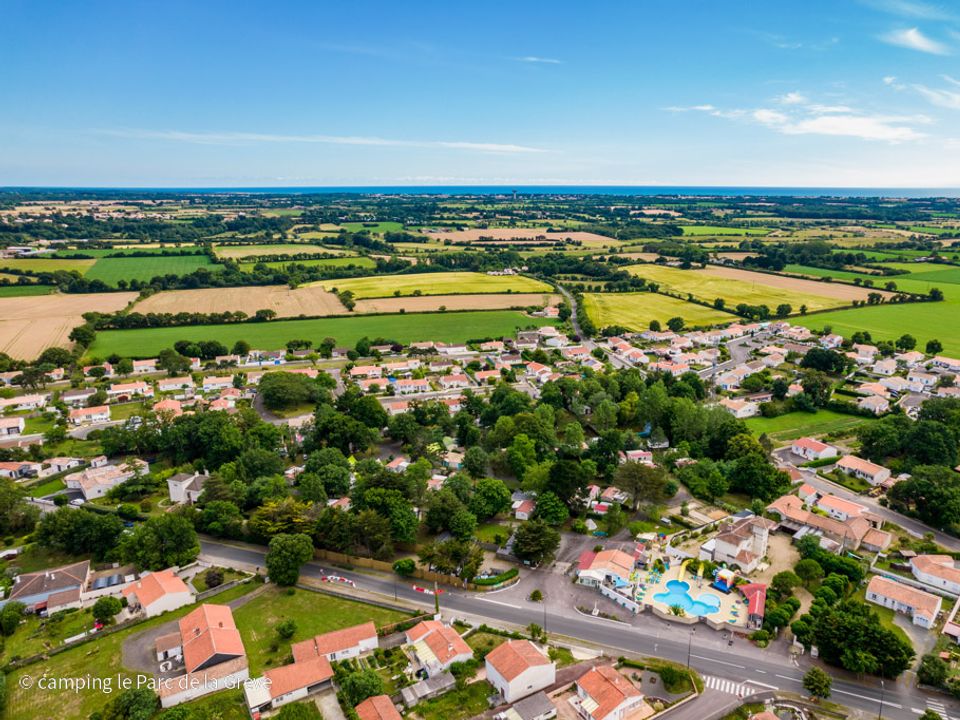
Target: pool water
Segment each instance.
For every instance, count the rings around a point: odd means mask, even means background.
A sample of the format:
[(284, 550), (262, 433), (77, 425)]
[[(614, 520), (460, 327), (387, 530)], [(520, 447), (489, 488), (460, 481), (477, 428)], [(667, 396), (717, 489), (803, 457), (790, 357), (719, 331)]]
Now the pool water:
[(712, 593), (702, 593), (695, 601), (689, 593), (690, 585), (686, 581), (671, 580), (666, 584), (667, 592), (655, 594), (653, 600), (663, 603), (669, 607), (678, 606), (682, 608), (688, 616), (701, 616), (708, 615), (718, 612), (720, 608), (720, 598)]

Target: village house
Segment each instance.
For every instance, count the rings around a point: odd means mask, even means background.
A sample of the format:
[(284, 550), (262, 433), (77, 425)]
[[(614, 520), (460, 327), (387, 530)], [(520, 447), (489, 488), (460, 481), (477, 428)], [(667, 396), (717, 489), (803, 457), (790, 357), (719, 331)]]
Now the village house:
[(457, 662), (465, 662), (473, 658), (473, 651), (455, 629), (436, 620), (429, 620), (421, 622), (405, 632), (406, 643), (412, 646), (411, 651), (413, 658), (427, 674), (431, 677), (449, 669), (451, 665)]
[(5, 599), (0, 600), (0, 607), (11, 601), (22, 602), (29, 612), (47, 612), (51, 599), (56, 607), (75, 603), (79, 607), (81, 593), (86, 586), (91, 572), (89, 559), (69, 565), (30, 573), (23, 573), (15, 577), (13, 585)]
[(893, 536), (888, 532), (880, 529), (880, 519), (865, 513), (844, 521), (811, 511), (805, 507), (803, 500), (794, 495), (785, 495), (773, 501), (767, 508), (768, 512), (778, 517), (780, 528), (793, 532), (795, 539), (808, 535), (820, 538), (820, 546), (829, 551), (838, 553), (862, 548), (872, 552), (880, 552), (885, 550), (892, 544)]
[(82, 462), (79, 458), (69, 457), (53, 457), (41, 461), (41, 467), (39, 473), (39, 477), (43, 478), (52, 476), (80, 466)]
[(104, 405), (86, 408), (76, 408), (69, 411), (68, 416), (68, 423), (75, 425), (79, 425), (106, 422), (110, 421), (111, 417), (111, 410), (109, 406)]
[(723, 407), (735, 417), (741, 419), (753, 417), (759, 414), (759, 404), (748, 400), (729, 398), (724, 397), (720, 399), (718, 404)]
[(875, 574), (870, 580), (866, 590), (865, 600), (911, 616), (913, 624), (928, 629), (934, 626), (941, 609), (942, 601), (940, 597), (881, 576)]
[(203, 473), (198, 472), (188, 473), (177, 473), (167, 479), (168, 493), (171, 502), (175, 504), (195, 504), (198, 500), (208, 476), (208, 471)]
[(11, 437), (18, 436), (22, 434), (25, 428), (25, 419), (21, 416), (16, 417), (0, 417), (0, 438)]
[(926, 554), (914, 557), (910, 559), (911, 572), (915, 578), (923, 584), (954, 596), (960, 596), (960, 570), (951, 556), (945, 555), (934, 555)]
[(165, 612), (172, 611), (190, 604), (194, 603), (194, 594), (180, 577), (176, 575), (172, 569), (167, 569), (144, 575), (137, 581), (125, 587), (122, 591), (122, 596), (128, 600), (128, 607), (140, 610), (148, 618), (157, 616)]
[(157, 372), (157, 358), (152, 359), (134, 360), (132, 362), (133, 374), (144, 374)]
[(873, 413), (875, 415), (880, 415), (889, 411), (890, 407), (889, 401), (885, 398), (879, 395), (870, 395), (859, 400), (857, 404), (860, 409)]
[(40, 463), (28, 461), (0, 461), (0, 477), (18, 480), (35, 476), (39, 474)]
[(372, 620), (358, 625), (318, 635), (310, 639), (292, 644), (291, 649), (295, 664), (319, 657), (323, 657), (332, 662), (356, 657), (375, 650), (380, 646), (376, 628)]
[(264, 671), (263, 678), (244, 683), (243, 689), (251, 719), (259, 720), (267, 710), (275, 710), (289, 703), (300, 700), (331, 686), (334, 673), (330, 662), (322, 655), (306, 661), (287, 664)]
[(486, 679), (498, 691), (504, 702), (511, 703), (550, 686), (556, 681), (556, 665), (536, 646), (528, 640), (508, 640), (489, 652), (485, 657)]
[(366, 699), (354, 708), (359, 720), (402, 720), (402, 717), (396, 708), (388, 695), (378, 695)]
[(523, 521), (529, 520), (532, 516), (536, 507), (536, 500), (529, 498), (523, 498), (525, 499), (515, 500), (512, 504), (511, 510), (512, 509), (515, 519)]
[(96, 394), (96, 390), (92, 388), (76, 388), (78, 389), (67, 390), (61, 393), (60, 399), (66, 405), (73, 407), (81, 407), (86, 406), (90, 398)]
[(818, 461), (830, 458), (837, 457), (839, 451), (835, 447), (812, 438), (808, 437), (802, 437), (794, 441), (791, 446), (791, 452), (803, 458), (808, 461)]
[(616, 585), (624, 585), (628, 584), (635, 565), (635, 557), (621, 550), (611, 549), (598, 552), (586, 551), (581, 554), (578, 561), (577, 583), (583, 585), (591, 587), (597, 587), (606, 583), (612, 583)]
[(776, 523), (761, 517), (752, 516), (744, 518), (722, 527), (716, 535), (701, 546), (699, 556), (700, 560), (709, 560), (715, 563), (722, 563), (738, 566), (743, 573), (748, 574), (752, 573), (766, 555), (769, 535), (770, 531), (776, 528)]
[(897, 354), (894, 357), (898, 364), (908, 368), (911, 368), (918, 364), (922, 363), (926, 356), (920, 351), (913, 350)]
[(149, 464), (137, 457), (128, 461), (123, 465), (108, 464), (95, 467), (90, 467), (65, 477), (64, 481), (67, 488), (80, 490), (86, 500), (90, 500), (105, 496), (109, 490), (136, 476), (146, 475), (149, 471)]
[(641, 720), (653, 714), (653, 709), (647, 705), (641, 692), (625, 677), (614, 668), (607, 665), (601, 665), (590, 669), (575, 682), (575, 695), (569, 700), (579, 716), (585, 720)]
[(874, 363), (871, 369), (874, 374), (884, 376), (889, 376), (894, 374), (898, 368), (898, 364), (896, 360), (892, 358), (886, 358), (878, 361)]
[(48, 395), (34, 394), (27, 394), (8, 398), (0, 398), (0, 413), (7, 410), (22, 411), (29, 411), (42, 409), (47, 405), (48, 399)]
[(907, 376), (907, 381), (911, 384), (911, 388), (919, 392), (932, 388), (938, 383), (938, 376), (933, 374), (924, 372), (917, 370), (911, 370)]
[(233, 387), (233, 376), (207, 376), (203, 378), (202, 388), (204, 393), (208, 393), (222, 390), (228, 388)]
[(411, 379), (403, 379), (397, 380), (394, 384), (395, 391), (399, 394), (411, 394), (425, 392), (429, 392), (431, 388), (428, 380), (424, 378), (415, 378)]
[(186, 391), (191, 391), (195, 388), (195, 384), (192, 378), (188, 376), (181, 377), (165, 378), (158, 380), (157, 387), (160, 392), (171, 392), (182, 393)]
[(451, 389), (465, 388), (470, 386), (469, 378), (463, 374), (453, 374), (449, 375), (441, 376), (438, 381), (441, 387), (446, 390)]
[(943, 370), (953, 373), (960, 373), (960, 360), (943, 356), (935, 356), (930, 363), (931, 367), (937, 368)]
[(840, 471), (858, 478), (865, 481), (873, 486), (879, 485), (890, 478), (890, 470), (884, 467), (852, 455), (846, 455), (837, 462), (836, 467)]

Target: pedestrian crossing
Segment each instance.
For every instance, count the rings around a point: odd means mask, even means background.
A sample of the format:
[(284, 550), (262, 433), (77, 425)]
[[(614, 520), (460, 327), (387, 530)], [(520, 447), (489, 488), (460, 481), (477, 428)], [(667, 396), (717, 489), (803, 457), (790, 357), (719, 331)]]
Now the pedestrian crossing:
[(744, 697), (757, 692), (758, 688), (744, 682), (737, 682), (732, 680), (706, 675), (702, 675), (704, 682), (706, 688), (733, 695), (740, 697)]
[[(948, 711), (944, 703), (938, 700), (930, 699), (926, 699), (926, 708), (935, 712), (938, 713), (943, 720), (957, 720), (957, 715), (948, 715)], [(924, 709), (910, 708), (916, 714), (922, 714)]]

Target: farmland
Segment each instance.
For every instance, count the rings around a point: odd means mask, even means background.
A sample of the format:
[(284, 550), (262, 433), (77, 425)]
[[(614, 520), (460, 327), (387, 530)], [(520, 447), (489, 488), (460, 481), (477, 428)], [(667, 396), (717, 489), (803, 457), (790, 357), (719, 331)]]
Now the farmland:
[(563, 242), (569, 239), (586, 247), (596, 248), (617, 246), (621, 243), (613, 238), (594, 233), (574, 230), (568, 231), (549, 231), (544, 227), (538, 228), (500, 228), (457, 230), (432, 230), (425, 232), (428, 238), (442, 240), (448, 240), (455, 243), (467, 243), (490, 244), (494, 242), (526, 241), (545, 240), (556, 242)]
[(17, 358), (33, 359), (48, 346), (67, 346), (70, 330), (83, 322), (82, 314), (89, 311), (114, 312), (124, 308), (137, 297), (137, 293), (102, 293), (75, 295), (53, 294), (38, 296), (14, 297), (0, 297), (0, 351)]
[(681, 270), (676, 268), (651, 264), (629, 266), (627, 269), (636, 275), (659, 284), (661, 288), (684, 294), (691, 294), (704, 301), (711, 302), (716, 298), (723, 298), (731, 308), (740, 303), (755, 305), (764, 304), (773, 309), (780, 304), (790, 304), (795, 312), (803, 304), (810, 310), (826, 309), (848, 305), (855, 299), (865, 299), (871, 290), (849, 286), (754, 272), (727, 267), (709, 266), (701, 270)]
[[(375, 267), (375, 263), (370, 257), (364, 256), (341, 256), (341, 257), (317, 259), (278, 261), (270, 261), (263, 264), (270, 268), (283, 269), (293, 264), (297, 264), (309, 267), (348, 267), (353, 266), (361, 268), (371, 268)], [(240, 264), (240, 270), (248, 272), (252, 272), (256, 263), (245, 262)]]
[(363, 277), (321, 281), (313, 284), (340, 291), (350, 290), (357, 299), (384, 297), (399, 295), (412, 295), (418, 291), (424, 295), (458, 294), (550, 292), (552, 288), (543, 282), (520, 276), (494, 276), (473, 272), (447, 272)]
[(11, 297), (46, 295), (53, 293), (56, 289), (54, 286), (32, 284), (26, 285), (10, 284), (12, 285), (0, 285), (0, 298)]
[(155, 294), (136, 304), (135, 311), (143, 313), (176, 313), (185, 311), (207, 313), (233, 311), (244, 312), (251, 316), (261, 309), (272, 309), (278, 317), (315, 316), (340, 314), (347, 312), (336, 296), (319, 286), (308, 286), (292, 289), (285, 285), (267, 286), (214, 288), (165, 291)]
[(656, 320), (663, 324), (673, 317), (682, 317), (687, 326), (706, 326), (736, 321), (736, 316), (728, 313), (660, 294), (640, 292), (642, 293), (589, 293), (584, 295), (584, 303), (589, 316), (598, 328), (614, 325), (620, 325), (636, 331), (647, 329), (651, 321)]
[(32, 273), (66, 271), (75, 271), (83, 274), (93, 266), (96, 260), (92, 259), (67, 259), (45, 258), (14, 258), (12, 259), (0, 259), (0, 269), (12, 269)]
[(187, 255), (163, 256), (158, 255), (149, 257), (103, 258), (96, 260), (95, 264), (85, 273), (88, 280), (99, 280), (115, 287), (122, 280), (127, 281), (136, 280), (146, 282), (157, 276), (174, 275), (187, 275), (200, 268), (218, 271), (222, 267), (212, 263), (208, 255)]
[(275, 256), (309, 254), (337, 253), (336, 249), (332, 250), (308, 243), (279, 243), (275, 244), (245, 245), (216, 245), (214, 250), (217, 257), (235, 259), (242, 261), (246, 258), (252, 258), (262, 256)]
[(399, 342), (430, 340), (449, 342), (462, 342), (473, 339), (511, 335), (519, 328), (536, 327), (553, 322), (542, 318), (534, 318), (517, 311), (501, 310), (426, 314), (363, 316), (265, 322), (113, 331), (101, 331), (89, 351), (90, 356), (106, 356), (114, 353), (129, 357), (153, 357), (179, 340), (218, 340), (229, 347), (242, 338), (259, 348), (281, 348), (289, 340), (297, 338), (312, 339), (316, 342), (325, 337), (334, 337), (341, 346), (352, 346), (362, 337), (383, 337)]
[(357, 301), (353, 313), (397, 313), (402, 311), (410, 313), (439, 311), (442, 307), (448, 310), (487, 310), (536, 307), (559, 304), (561, 296), (545, 293), (514, 293), (504, 294), (406, 296), (401, 298), (374, 298)]
[(372, 233), (382, 234), (386, 232), (399, 232), (404, 230), (402, 223), (396, 222), (347, 222), (339, 226), (351, 232), (368, 231)]
[(725, 236), (756, 235), (765, 235), (770, 232), (769, 228), (759, 227), (736, 227), (709, 225), (681, 225), (684, 236), (714, 236), (718, 235)]

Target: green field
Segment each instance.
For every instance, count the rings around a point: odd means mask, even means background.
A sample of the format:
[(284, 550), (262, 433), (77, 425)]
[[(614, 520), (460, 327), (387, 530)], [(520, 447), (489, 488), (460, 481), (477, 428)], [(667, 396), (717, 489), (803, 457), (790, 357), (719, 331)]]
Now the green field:
[(339, 345), (352, 347), (362, 337), (383, 337), (399, 342), (422, 340), (457, 342), (488, 337), (510, 336), (519, 328), (541, 326), (553, 322), (542, 318), (533, 318), (517, 311), (500, 310), (464, 312), (405, 314), (279, 321), (271, 322), (104, 331), (98, 333), (88, 355), (104, 357), (114, 354), (135, 358), (153, 357), (179, 340), (218, 340), (229, 347), (242, 338), (258, 349), (278, 349), (291, 339), (310, 339), (317, 343), (325, 337), (334, 337)]
[(705, 326), (732, 322), (738, 319), (735, 315), (656, 293), (589, 293), (584, 295), (585, 307), (590, 318), (598, 328), (614, 325), (621, 325), (632, 330), (646, 330), (652, 320), (658, 320), (663, 326), (671, 318), (682, 317), (688, 327)]
[[(408, 614), (301, 589), (289, 595), (287, 590), (274, 587), (269, 589), (237, 610), (233, 615), (240, 631), (249, 661), (251, 676), (257, 676), (271, 665), (284, 664), (289, 652), (289, 643), (297, 642), (311, 638), (316, 635), (352, 626), (369, 620), (374, 622), (378, 627), (397, 623), (409, 618)], [(282, 641), (277, 651), (271, 651), (269, 647), (277, 641), (276, 627), (281, 620), (294, 619), (297, 629), (291, 641)]]
[(821, 409), (815, 413), (793, 412), (772, 418), (758, 417), (745, 419), (748, 429), (756, 435), (766, 434), (776, 441), (784, 442), (808, 435), (820, 435), (853, 429), (872, 420), (868, 418), (838, 413), (830, 410)]
[[(129, 256), (133, 253), (142, 254), (160, 254), (179, 249), (175, 246), (171, 245), (167, 247), (140, 247), (136, 245), (130, 246), (117, 246), (113, 248), (83, 248), (83, 247), (59, 250), (51, 256), (57, 258), (80, 254), (88, 256), (97, 259), (113, 255), (120, 255)], [(186, 249), (192, 246), (187, 245), (182, 249)]]
[(635, 275), (659, 284), (661, 288), (685, 295), (690, 294), (697, 298), (710, 303), (716, 298), (722, 298), (730, 308), (740, 303), (755, 305), (766, 304), (772, 311), (780, 304), (790, 304), (796, 313), (802, 304), (810, 310), (826, 309), (850, 305), (849, 301), (817, 294), (812, 291), (804, 292), (774, 286), (778, 282), (775, 276), (744, 271), (744, 280), (718, 276), (711, 273), (710, 269), (696, 270), (686, 270), (650, 263), (623, 268)]
[(770, 232), (770, 228), (758, 227), (734, 227), (711, 225), (682, 225), (681, 228), (684, 236), (703, 236), (726, 235), (738, 236), (747, 235), (765, 235)]
[(0, 285), (0, 297), (9, 297), (32, 296), (52, 294), (56, 289), (56, 286), (42, 285)]
[(351, 232), (357, 232), (366, 230), (372, 233), (399, 232), (404, 229), (403, 224), (398, 222), (346, 222), (339, 226)]
[(212, 263), (208, 255), (188, 255), (184, 256), (165, 256), (114, 258), (101, 258), (85, 273), (88, 280), (99, 280), (115, 287), (120, 280), (136, 280), (147, 282), (158, 276), (173, 275), (180, 276), (189, 274), (200, 268), (206, 268), (213, 271), (221, 270), (222, 266)]
[(93, 259), (83, 259), (79, 260), (48, 258), (16, 258), (0, 260), (0, 269), (13, 269), (33, 273), (63, 271), (76, 271), (83, 274), (97, 261)]
[(278, 256), (308, 254), (317, 254), (336, 251), (327, 249), (307, 242), (299, 243), (285, 243), (238, 245), (215, 245), (214, 250), (217, 257), (235, 259), (242, 263), (247, 258), (265, 256)]
[(543, 282), (520, 276), (492, 276), (476, 272), (444, 272), (375, 276), (322, 281), (316, 283), (328, 290), (335, 288), (339, 291), (350, 290), (356, 299), (411, 295), (418, 291), (423, 295), (467, 294), (551, 292), (552, 288)]
[[(874, 288), (881, 289), (889, 282), (893, 282), (898, 290), (926, 295), (931, 288), (938, 287), (948, 296), (956, 293), (950, 291), (949, 284), (960, 284), (960, 268), (941, 265), (916, 265), (916, 267), (935, 267), (932, 271), (889, 276), (873, 275), (845, 270), (837, 270), (790, 264), (784, 268), (785, 272), (815, 277), (830, 277), (839, 281), (853, 282), (858, 278), (864, 282), (872, 281)], [(901, 263), (883, 263), (887, 265), (901, 265)], [(903, 268), (908, 269), (911, 264), (905, 263)]]
[[(297, 264), (309, 267), (339, 267), (354, 266), (362, 268), (372, 268), (377, 265), (371, 258), (364, 256), (346, 256), (333, 258), (305, 260), (273, 261), (262, 263), (271, 268), (282, 269), (292, 264)], [(251, 263), (245, 262), (238, 265), (242, 271), (251, 272), (257, 263)]]

